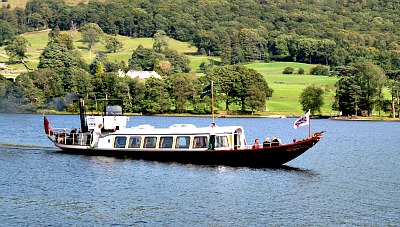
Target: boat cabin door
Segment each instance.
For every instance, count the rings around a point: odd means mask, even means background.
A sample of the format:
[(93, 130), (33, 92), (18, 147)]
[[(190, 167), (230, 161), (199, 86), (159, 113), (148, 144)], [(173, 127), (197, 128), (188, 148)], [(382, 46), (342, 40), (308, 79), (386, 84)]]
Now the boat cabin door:
[(234, 142), (233, 140), (234, 144), (234, 149), (236, 150), (238, 147), (239, 146), (238, 141), (240, 141), (238, 132), (236, 131), (238, 130), (235, 130), (234, 134), (233, 138), (234, 136)]

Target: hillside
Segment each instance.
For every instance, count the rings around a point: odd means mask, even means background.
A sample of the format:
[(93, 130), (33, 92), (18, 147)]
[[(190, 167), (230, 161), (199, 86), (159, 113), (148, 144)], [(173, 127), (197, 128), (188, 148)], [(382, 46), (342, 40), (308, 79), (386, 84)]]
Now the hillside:
[[(300, 93), (309, 85), (314, 84), (318, 86), (323, 87), (326, 92), (324, 96), (325, 104), (322, 110), (324, 115), (335, 115), (331, 110), (334, 94), (333, 86), (338, 79), (334, 77), (303, 75), (288, 75), (282, 74), (283, 69), (290, 66), (296, 69), (303, 68), (307, 74), (312, 65), (303, 63), (277, 62), (275, 63), (256, 63), (246, 64), (247, 67), (252, 68), (261, 73), (274, 91), (273, 97), (267, 101), (267, 105), (265, 114), (294, 115), (298, 115), (302, 113), (300, 105), (298, 101)], [(36, 68), (39, 62), (39, 58), (41, 51), (46, 47), (49, 30), (22, 34), (31, 44), (27, 54), (28, 58), (26, 61), (31, 68)], [(112, 60), (128, 62), (133, 50), (140, 44), (147, 48), (151, 48), (153, 44), (153, 39), (149, 38), (140, 38), (134, 39), (122, 36), (117, 36), (118, 40), (124, 43), (124, 47), (120, 52), (114, 53), (107, 53), (108, 58)], [(201, 62), (208, 62), (209, 57), (192, 55), (196, 52), (196, 48), (187, 43), (168, 38), (169, 47), (187, 55), (190, 59), (193, 73), (198, 69)], [(86, 62), (90, 63), (98, 53), (105, 52), (104, 44), (99, 43), (95, 45), (92, 55), (92, 59), (89, 58), (89, 52), (86, 44), (80, 41), (81, 36), (78, 32), (74, 38), (74, 43), (81, 53)], [(27, 70), (22, 64), (9, 65), (10, 69), (9, 73), (2, 72), (3, 75), (11, 75), (15, 76), (20, 73)], [(4, 48), (0, 48), (0, 56), (5, 54)], [(7, 58), (0, 57), (0, 61), (7, 62)], [(218, 61), (218, 58), (211, 59)]]
[[(353, 62), (366, 59), (373, 61), (385, 70), (400, 70), (400, 21), (396, 19), (400, 12), (400, 1), (312, 1), (304, 0), (296, 1), (266, 0), (242, 1), (200, 1), (178, 0), (153, 1), (131, 0), (99, 1), (86, 1), (34, 0), (26, 1), (16, 0), (1, 3), (5, 5), (10, 4), (11, 10), (4, 8), (0, 16), (6, 21), (3, 26), (7, 28), (12, 28), (14, 33), (21, 34), (26, 32), (58, 27), (62, 30), (68, 30), (73, 26), (80, 27), (89, 22), (98, 24), (105, 33), (135, 38), (152, 38), (157, 31), (163, 30), (167, 36), (179, 41), (191, 43), (203, 55), (219, 57), (224, 64), (234, 64), (261, 61), (283, 61), (336, 66), (348, 65)], [(22, 7), (25, 3), (29, 5), (24, 9), (12, 10), (14, 6)], [(0, 41), (7, 39), (0, 37)], [(83, 2), (88, 4), (77, 4)]]
[[(0, 6), (2, 7), (4, 6), (5, 8), (8, 4), (12, 10), (13, 9), (17, 7), (24, 8), (25, 8), (26, 4), (29, 1), (27, 0), (9, 0), (6, 2), (0, 2)], [(76, 5), (82, 2), (83, 3), (87, 3), (90, 1), (88, 0), (65, 0), (65, 3), (69, 5)], [(97, 0), (100, 2), (105, 2), (105, 0)]]

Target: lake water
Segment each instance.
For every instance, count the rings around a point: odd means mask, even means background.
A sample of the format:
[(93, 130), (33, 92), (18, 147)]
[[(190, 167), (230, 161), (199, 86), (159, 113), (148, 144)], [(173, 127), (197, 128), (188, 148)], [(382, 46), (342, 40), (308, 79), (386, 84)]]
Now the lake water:
[[(270, 169), (235, 168), (223, 166), (204, 166), (151, 162), (103, 157), (95, 157), (60, 154), (44, 136), (42, 115), (0, 114), (0, 218), (0, 226), (129, 226), (334, 226), (400, 226), (400, 150), (399, 146), (400, 122), (358, 121), (312, 120), (311, 131), (326, 130), (321, 141), (314, 147), (298, 158), (288, 163), (285, 168)], [(290, 142), (294, 138), (300, 139), (307, 136), (307, 126), (293, 130), (294, 119), (242, 118), (219, 118), (215, 120), (217, 125), (243, 125), (249, 142), (258, 137), (262, 142), (265, 137), (276, 135), (284, 142)], [(211, 119), (198, 117), (156, 117), (134, 116), (127, 125), (149, 124), (160, 127), (178, 123), (191, 123), (200, 126), (209, 126)], [(79, 117), (75, 115), (48, 115), (53, 127), (79, 128)]]

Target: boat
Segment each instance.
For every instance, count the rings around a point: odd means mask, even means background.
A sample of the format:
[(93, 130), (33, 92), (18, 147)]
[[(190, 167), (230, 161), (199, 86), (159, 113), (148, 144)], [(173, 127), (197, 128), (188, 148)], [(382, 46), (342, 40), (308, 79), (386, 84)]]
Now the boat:
[[(247, 144), (244, 129), (240, 126), (230, 126), (214, 127), (214, 133), (211, 133), (210, 127), (197, 127), (192, 124), (176, 124), (166, 128), (156, 128), (150, 125), (139, 125), (132, 127), (127, 127), (128, 117), (122, 113), (122, 105), (109, 105), (109, 101), (101, 115), (86, 115), (83, 97), (79, 101), (81, 127), (80, 131), (72, 131), (69, 135), (65, 128), (53, 128), (48, 119), (44, 114), (44, 129), (47, 136), (61, 152), (71, 154), (102, 156), (110, 156), (120, 158), (130, 158), (138, 160), (165, 162), (172, 162), (203, 165), (217, 165), (259, 167), (278, 167), (296, 158), (321, 141), (323, 131), (315, 133), (304, 139), (286, 144), (271, 145), (263, 147), (255, 148)], [(93, 132), (101, 123), (101, 135), (96, 146), (92, 147)], [(210, 149), (210, 139), (215, 132), (215, 147)]]

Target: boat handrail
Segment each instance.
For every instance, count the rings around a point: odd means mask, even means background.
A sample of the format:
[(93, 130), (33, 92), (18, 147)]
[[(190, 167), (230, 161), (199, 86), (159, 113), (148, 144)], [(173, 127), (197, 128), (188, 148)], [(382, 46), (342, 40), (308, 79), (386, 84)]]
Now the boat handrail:
[(174, 124), (169, 127), (170, 128), (196, 128), (196, 126), (192, 124)]
[(154, 129), (155, 127), (151, 125), (147, 124), (142, 124), (144, 125), (140, 125), (132, 127), (130, 128), (132, 129)]
[(48, 134), (49, 138), (51, 138), (57, 143), (72, 145), (81, 145), (85, 146), (90, 144), (92, 138), (90, 132), (88, 133), (83, 133), (79, 132), (73, 133), (67, 132), (66, 128), (52, 128), (52, 129)]

